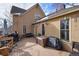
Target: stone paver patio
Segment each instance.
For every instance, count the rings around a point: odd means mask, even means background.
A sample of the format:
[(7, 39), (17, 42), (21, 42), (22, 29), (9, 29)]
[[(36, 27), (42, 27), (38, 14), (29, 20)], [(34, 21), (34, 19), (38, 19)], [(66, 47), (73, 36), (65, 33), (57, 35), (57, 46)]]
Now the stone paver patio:
[(35, 38), (25, 38), (23, 39), (17, 43), (17, 46), (13, 48), (12, 53), (11, 51), (10, 56), (68, 56), (69, 54), (69, 53), (64, 51), (56, 50), (52, 48), (47, 47), (45, 48), (37, 44), (36, 43)]

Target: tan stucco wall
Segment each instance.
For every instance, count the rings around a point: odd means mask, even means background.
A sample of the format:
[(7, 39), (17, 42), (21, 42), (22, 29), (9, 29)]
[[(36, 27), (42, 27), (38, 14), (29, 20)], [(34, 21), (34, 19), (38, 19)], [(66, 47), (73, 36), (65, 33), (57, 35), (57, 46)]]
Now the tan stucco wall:
[(14, 26), (14, 30), (16, 30), (20, 33), (18, 34), (23, 34), (23, 25), (26, 25), (26, 32), (28, 33), (29, 32), (33, 32), (33, 28), (32, 25), (34, 21), (35, 23), (35, 14), (38, 13), (39, 14), (41, 18), (45, 16), (45, 15), (40, 9), (38, 6), (33, 7), (30, 11), (29, 9), (28, 13), (27, 10), (23, 15), (19, 16), (14, 16), (13, 18), (14, 24), (15, 22)]
[(59, 26), (60, 22), (58, 20), (54, 19), (54, 20), (46, 22), (45, 30), (46, 28), (45, 32), (46, 30), (46, 36), (54, 36), (60, 38), (59, 34), (60, 28), (60, 24)]
[(79, 42), (79, 12), (76, 14), (71, 16), (73, 17), (71, 18), (72, 20), (72, 41)]
[[(55, 20), (53, 20), (46, 22), (40, 23), (34, 26), (38, 26), (36, 27), (37, 29), (37, 33), (40, 33), (41, 35), (42, 31), (42, 24), (44, 24), (45, 28), (45, 36), (55, 36), (60, 38), (59, 32), (60, 28), (60, 24), (59, 26), (60, 22), (59, 21), (54, 19)], [(58, 25), (57, 26), (57, 24), (58, 24)]]
[(17, 30), (15, 31), (19, 30), (17, 29), (18, 27), (18, 23), (17, 25), (18, 20), (18, 16), (13, 16), (13, 31)]
[[(56, 18), (49, 21), (43, 22), (42, 23), (39, 23), (34, 26), (39, 25), (37, 28), (38, 30), (37, 30), (39, 32), (42, 27), (41, 27), (42, 24), (45, 24), (45, 36), (54, 36), (60, 38), (60, 20), (62, 20), (64, 17), (68, 17), (69, 18), (69, 41), (62, 40), (63, 41), (63, 48), (64, 48), (64, 50), (67, 50), (67, 51), (72, 51), (72, 41), (76, 41), (76, 42), (79, 42), (79, 12), (75, 12), (70, 14), (72, 14), (64, 15), (64, 16), (58, 18)], [(76, 18), (77, 18), (77, 22), (76, 22)], [(40, 27), (41, 27), (41, 28)], [(40, 29), (39, 28), (40, 28)]]
[[(34, 26), (38, 26), (36, 27), (37, 28), (37, 33), (40, 33), (40, 31), (43, 28), (41, 27), (43, 23), (45, 25), (45, 36), (54, 36), (60, 38), (60, 20), (64, 19), (61, 17), (61, 18), (52, 19), (53, 20), (47, 21), (47, 22), (40, 23)], [(67, 50), (68, 49), (68, 51), (71, 51), (71, 42), (68, 42), (63, 40), (64, 43), (63, 43), (64, 50)], [(70, 35), (70, 32), (69, 32), (69, 35)], [(71, 36), (69, 38), (71, 39)], [(71, 21), (69, 20), (69, 21)], [(69, 48), (69, 49), (68, 48)]]

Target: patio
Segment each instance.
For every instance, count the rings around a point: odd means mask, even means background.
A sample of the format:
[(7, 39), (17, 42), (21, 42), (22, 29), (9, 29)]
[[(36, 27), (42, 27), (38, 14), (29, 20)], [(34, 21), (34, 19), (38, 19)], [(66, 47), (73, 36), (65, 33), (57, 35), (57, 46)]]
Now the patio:
[(10, 56), (68, 56), (70, 53), (64, 51), (56, 50), (52, 48), (47, 47), (45, 48), (37, 44), (36, 43), (35, 38), (25, 38), (23, 39), (17, 43), (17, 46), (13, 48), (12, 53), (11, 51)]

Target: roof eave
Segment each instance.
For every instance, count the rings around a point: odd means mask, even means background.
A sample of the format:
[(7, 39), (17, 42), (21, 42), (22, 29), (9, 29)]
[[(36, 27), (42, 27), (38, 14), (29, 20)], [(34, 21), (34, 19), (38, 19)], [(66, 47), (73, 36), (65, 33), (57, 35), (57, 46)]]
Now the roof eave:
[(11, 15), (18, 16), (22, 15), (22, 13), (11, 13), (13, 14)]
[(48, 16), (34, 23), (35, 24), (46, 21), (49, 19), (51, 19), (62, 16), (73, 12), (79, 11), (79, 8), (75, 9), (64, 13), (61, 13), (53, 15)]

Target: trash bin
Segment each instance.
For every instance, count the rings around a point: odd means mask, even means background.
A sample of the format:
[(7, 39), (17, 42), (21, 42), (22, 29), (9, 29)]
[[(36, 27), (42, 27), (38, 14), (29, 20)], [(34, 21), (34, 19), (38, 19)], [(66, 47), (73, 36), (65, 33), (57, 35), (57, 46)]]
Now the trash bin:
[(57, 49), (62, 49), (62, 43), (58, 38), (51, 36), (49, 38), (48, 36), (47, 46)]

